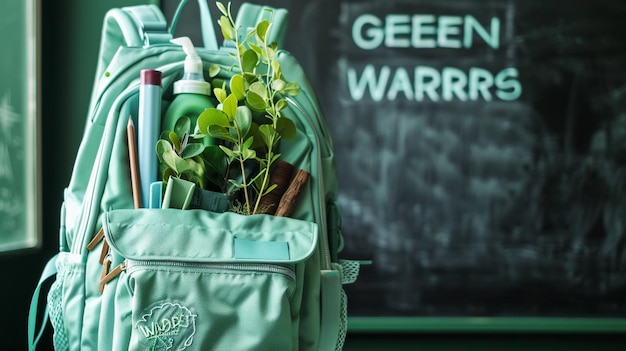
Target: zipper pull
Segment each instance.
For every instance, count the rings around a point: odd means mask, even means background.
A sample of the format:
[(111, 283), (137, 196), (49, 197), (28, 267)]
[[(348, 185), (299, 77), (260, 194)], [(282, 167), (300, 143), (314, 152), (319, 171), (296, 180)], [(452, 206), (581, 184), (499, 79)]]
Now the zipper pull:
[(103, 238), (103, 243), (99, 259), (99, 262), (101, 265), (105, 263), (104, 262), (106, 258), (110, 253), (110, 248), (108, 243), (105, 238), (104, 240)]
[[(126, 268), (126, 263), (122, 262), (114, 268), (109, 272), (105, 274), (101, 277), (99, 290), (100, 290), (101, 295), (102, 293), (105, 285), (112, 280), (121, 274)], [(105, 266), (107, 271), (110, 266), (110, 262), (107, 258)], [(104, 274), (104, 269), (103, 272)]]
[(86, 248), (90, 251), (94, 249), (97, 245), (98, 243), (104, 239), (104, 232), (103, 228), (101, 228), (88, 244)]
[(99, 291), (100, 295), (102, 295), (104, 288), (105, 282), (104, 284), (104, 279), (109, 272), (110, 268), (111, 262), (107, 257), (106, 260), (103, 262), (102, 263), (103, 267), (100, 279), (99, 287)]

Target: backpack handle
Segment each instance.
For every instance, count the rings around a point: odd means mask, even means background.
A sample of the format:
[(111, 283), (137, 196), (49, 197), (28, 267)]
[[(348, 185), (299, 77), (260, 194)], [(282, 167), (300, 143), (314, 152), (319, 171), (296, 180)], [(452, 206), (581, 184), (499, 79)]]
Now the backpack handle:
[[(215, 30), (209, 7), (205, 0), (198, 0), (198, 2), (200, 13), (200, 22), (202, 35), (205, 49), (215, 50), (219, 49)], [(175, 12), (168, 30), (171, 37), (173, 37), (178, 21), (180, 18), (182, 11), (188, 0), (181, 0)]]
[(263, 20), (271, 20), (272, 24), (272, 28), (269, 34), (268, 41), (277, 43), (279, 48), (283, 47), (288, 25), (288, 10), (281, 8), (276, 8), (268, 6), (255, 4), (244, 2), (238, 10), (235, 21), (238, 28), (246, 31), (257, 26), (257, 24)]
[(106, 13), (103, 26), (99, 51), (99, 55), (100, 59), (97, 64), (96, 73), (96, 84), (120, 46), (135, 47), (147, 46), (158, 43), (168, 42), (172, 38), (167, 29), (167, 25), (166, 20), (158, 6), (152, 5), (140, 5), (129, 7), (111, 9)]

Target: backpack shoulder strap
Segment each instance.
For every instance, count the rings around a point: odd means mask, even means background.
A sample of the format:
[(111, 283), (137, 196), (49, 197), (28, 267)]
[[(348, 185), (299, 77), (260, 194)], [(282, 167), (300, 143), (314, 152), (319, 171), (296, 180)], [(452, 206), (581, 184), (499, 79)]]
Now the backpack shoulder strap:
[(288, 26), (288, 11), (285, 9), (266, 6), (248, 3), (243, 3), (237, 12), (236, 20), (236, 24), (241, 30), (246, 31), (250, 28), (256, 27), (257, 23), (265, 19), (269, 20), (271, 17), (272, 27), (268, 41), (277, 43), (279, 48), (282, 48)]
[(96, 73), (96, 84), (103, 74), (119, 47), (123, 46), (132, 47), (139, 47), (169, 42), (172, 37), (167, 28), (167, 21), (158, 6), (152, 4), (148, 5), (140, 5), (128, 7), (110, 9), (105, 16), (101, 37)]
[(39, 304), (39, 300), (42, 284), (57, 273), (56, 261), (58, 257), (58, 253), (50, 259), (46, 265), (36, 288), (33, 294), (29, 310), (28, 327), (28, 343), (29, 351), (35, 350), (39, 341), (43, 334), (45, 326), (48, 320), (48, 312), (47, 303), (46, 305), (39, 329), (38, 333), (36, 329), (37, 321), (37, 312)]

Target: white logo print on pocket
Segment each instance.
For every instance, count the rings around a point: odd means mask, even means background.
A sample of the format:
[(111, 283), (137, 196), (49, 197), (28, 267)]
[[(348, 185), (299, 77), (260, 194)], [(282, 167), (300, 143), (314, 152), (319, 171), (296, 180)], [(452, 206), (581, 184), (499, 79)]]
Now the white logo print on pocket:
[(196, 331), (195, 324), (196, 316), (186, 307), (175, 302), (163, 301), (141, 313), (141, 316), (135, 324), (135, 328), (140, 332), (139, 336), (141, 343), (151, 350), (167, 351), (173, 349), (179, 351), (184, 350), (192, 344), (194, 335)]

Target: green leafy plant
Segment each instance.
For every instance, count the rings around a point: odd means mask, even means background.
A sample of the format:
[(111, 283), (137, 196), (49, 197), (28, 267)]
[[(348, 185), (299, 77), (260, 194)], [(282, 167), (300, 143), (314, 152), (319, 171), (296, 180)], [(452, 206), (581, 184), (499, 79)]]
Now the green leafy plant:
[[(277, 151), (280, 139), (293, 139), (296, 135), (295, 125), (290, 119), (283, 117), (282, 112), (288, 104), (284, 96), (299, 94), (300, 88), (296, 82), (287, 82), (282, 73), (281, 66), (277, 58), (277, 44), (268, 42), (268, 35), (271, 29), (271, 22), (267, 20), (261, 21), (242, 38), (232, 16), (230, 2), (226, 8), (222, 3), (216, 2), (221, 14), (219, 22), (224, 39), (233, 42), (236, 49), (232, 56), (235, 62), (232, 68), (235, 73), (220, 87), (214, 88), (214, 95), (219, 101), (219, 107), (205, 110), (198, 118), (197, 126), (201, 133), (223, 141), (219, 147), (238, 170), (238, 177), (227, 177), (230, 184), (243, 192), (244, 202), (241, 213), (252, 214), (258, 213), (261, 198), (275, 188), (276, 184), (270, 184), (271, 166), (281, 156)], [(257, 163), (256, 172), (247, 177), (246, 169), (252, 161)]]
[(177, 120), (173, 131), (164, 131), (157, 142), (156, 151), (159, 161), (162, 178), (166, 184), (171, 176), (193, 182), (202, 189), (214, 190), (224, 192), (224, 181), (223, 176), (227, 167), (227, 159), (219, 147), (215, 146), (205, 146), (200, 138), (195, 138), (191, 131), (191, 121), (189, 117), (183, 116)]

